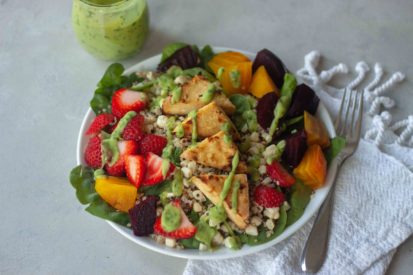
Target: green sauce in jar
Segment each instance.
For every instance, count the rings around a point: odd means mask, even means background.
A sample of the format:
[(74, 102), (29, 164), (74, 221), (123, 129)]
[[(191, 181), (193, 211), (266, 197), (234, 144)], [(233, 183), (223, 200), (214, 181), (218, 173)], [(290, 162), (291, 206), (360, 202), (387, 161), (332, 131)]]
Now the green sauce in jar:
[(127, 57), (137, 52), (142, 46), (147, 36), (149, 28), (149, 14), (147, 4), (145, 0), (73, 0), (72, 21), (73, 27), (77, 37), (82, 46), (91, 54), (101, 59), (108, 60), (119, 60)]

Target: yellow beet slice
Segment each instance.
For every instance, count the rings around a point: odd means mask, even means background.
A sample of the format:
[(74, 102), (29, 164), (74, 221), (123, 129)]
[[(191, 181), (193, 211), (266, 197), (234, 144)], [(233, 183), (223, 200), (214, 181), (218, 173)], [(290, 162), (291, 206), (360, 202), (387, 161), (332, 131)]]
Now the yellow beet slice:
[(293, 170), (293, 174), (305, 184), (314, 189), (321, 188), (324, 184), (327, 172), (327, 163), (320, 145), (314, 144), (309, 147), (299, 165)]
[(256, 71), (252, 77), (252, 83), (251, 81), (250, 91), (255, 97), (259, 98), (263, 97), (266, 93), (275, 92), (279, 97), (279, 93), (278, 89), (267, 72), (264, 66), (260, 66)]
[(330, 145), (330, 141), (327, 130), (325, 128), (323, 123), (315, 117), (306, 111), (304, 111), (304, 126), (307, 137), (307, 143), (308, 145), (319, 144), (322, 148), (326, 148)]
[(114, 177), (108, 176), (98, 177), (95, 182), (95, 189), (101, 198), (109, 204), (116, 209), (121, 211), (126, 212), (134, 206), (136, 201), (137, 195), (137, 188), (133, 185), (125, 178)]

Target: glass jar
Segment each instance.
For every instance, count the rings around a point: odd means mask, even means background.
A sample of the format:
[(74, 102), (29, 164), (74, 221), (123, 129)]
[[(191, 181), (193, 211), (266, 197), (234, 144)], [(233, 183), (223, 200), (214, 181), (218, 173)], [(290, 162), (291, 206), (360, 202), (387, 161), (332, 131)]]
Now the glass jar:
[(81, 45), (90, 53), (98, 58), (111, 61), (123, 59), (134, 54), (140, 50), (147, 36), (149, 29), (149, 12), (146, 0), (73, 0), (72, 22), (75, 33)]

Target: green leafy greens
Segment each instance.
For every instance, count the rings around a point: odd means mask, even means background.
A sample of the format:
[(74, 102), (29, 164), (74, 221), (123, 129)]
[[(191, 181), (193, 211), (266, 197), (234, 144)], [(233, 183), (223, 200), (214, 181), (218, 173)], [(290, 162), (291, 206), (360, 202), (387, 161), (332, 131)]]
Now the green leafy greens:
[(100, 197), (96, 192), (94, 186), (94, 182), (93, 169), (80, 165), (71, 170), (70, 176), (70, 180), (71, 184), (76, 190), (76, 195), (78, 199), (81, 204), (85, 205), (89, 204), (85, 210), (91, 214), (96, 216), (119, 224), (125, 226), (130, 222), (129, 216), (127, 213), (119, 212), (104, 201)]
[(290, 201), (290, 207), (291, 207), (288, 211), (287, 226), (291, 225), (292, 224), (298, 220), (303, 214), (306, 207), (310, 200), (312, 192), (312, 189), (306, 185), (305, 185), (299, 180), (297, 180), (295, 184), (291, 187), (292, 191)]
[(112, 63), (106, 70), (102, 78), (97, 85), (94, 95), (91, 101), (90, 100), (90, 105), (95, 114), (99, 114), (110, 110), (111, 100), (113, 93), (117, 90), (121, 88), (127, 88), (132, 86), (136, 82), (140, 82), (143, 80), (133, 73), (128, 76), (122, 75), (124, 71), (124, 66), (118, 63)]

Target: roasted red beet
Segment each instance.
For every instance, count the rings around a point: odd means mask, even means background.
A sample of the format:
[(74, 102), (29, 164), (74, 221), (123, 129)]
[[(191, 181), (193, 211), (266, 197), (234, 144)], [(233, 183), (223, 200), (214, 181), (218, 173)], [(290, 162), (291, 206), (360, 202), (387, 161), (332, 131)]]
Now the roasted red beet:
[(129, 210), (129, 214), (133, 231), (136, 236), (146, 236), (153, 233), (153, 228), (156, 218), (156, 208), (157, 196), (147, 196), (147, 198), (139, 203)]
[(302, 84), (297, 86), (292, 98), (292, 102), (286, 114), (285, 118), (291, 118), (303, 115), (305, 110), (310, 113), (314, 115), (316, 113), (318, 105), (320, 100), (313, 90), (309, 86)]
[(282, 156), (282, 160), (287, 164), (290, 166), (294, 167), (298, 166), (298, 165), (303, 157), (306, 150), (307, 149), (306, 134), (304, 130), (300, 130), (298, 131), (292, 135), (286, 138), (286, 146)]
[(274, 109), (278, 100), (277, 95), (273, 92), (272, 92), (265, 95), (260, 99), (259, 100), (256, 108), (257, 114), (257, 120), (260, 126), (264, 129), (265, 129), (269, 128), (274, 117)]
[(200, 59), (197, 53), (193, 50), (191, 46), (187, 46), (182, 48), (176, 51), (173, 55), (168, 58), (163, 62), (158, 65), (158, 70), (163, 72), (167, 71), (170, 67), (175, 65), (180, 67), (183, 69), (187, 69), (195, 67), (199, 64), (200, 60)]
[(258, 52), (255, 58), (252, 69), (254, 73), (259, 67), (263, 65), (271, 78), (280, 90), (282, 86), (284, 81), (284, 76), (287, 71), (282, 61), (273, 53), (267, 49), (263, 49)]

